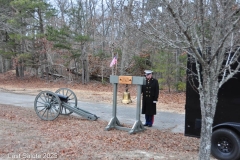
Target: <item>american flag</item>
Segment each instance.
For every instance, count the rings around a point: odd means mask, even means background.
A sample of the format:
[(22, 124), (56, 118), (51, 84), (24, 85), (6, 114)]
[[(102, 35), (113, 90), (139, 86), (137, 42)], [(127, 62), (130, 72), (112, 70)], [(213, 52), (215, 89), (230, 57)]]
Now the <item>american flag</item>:
[(115, 56), (110, 64), (110, 68), (111, 67), (117, 63), (117, 57)]

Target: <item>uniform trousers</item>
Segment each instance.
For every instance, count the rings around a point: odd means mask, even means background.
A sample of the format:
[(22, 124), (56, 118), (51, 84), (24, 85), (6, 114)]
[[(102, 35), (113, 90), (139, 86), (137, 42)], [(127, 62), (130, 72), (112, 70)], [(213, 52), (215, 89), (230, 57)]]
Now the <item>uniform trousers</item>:
[(152, 125), (154, 121), (154, 115), (146, 115), (145, 113), (146, 124), (148, 125)]

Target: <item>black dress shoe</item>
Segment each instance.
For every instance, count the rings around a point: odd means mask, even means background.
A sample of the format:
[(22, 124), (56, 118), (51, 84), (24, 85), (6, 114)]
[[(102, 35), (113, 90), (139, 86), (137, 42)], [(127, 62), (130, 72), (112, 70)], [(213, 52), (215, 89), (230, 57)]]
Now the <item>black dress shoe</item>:
[(148, 125), (148, 127), (152, 127), (152, 125)]
[(144, 124), (143, 126), (148, 126), (148, 124)]

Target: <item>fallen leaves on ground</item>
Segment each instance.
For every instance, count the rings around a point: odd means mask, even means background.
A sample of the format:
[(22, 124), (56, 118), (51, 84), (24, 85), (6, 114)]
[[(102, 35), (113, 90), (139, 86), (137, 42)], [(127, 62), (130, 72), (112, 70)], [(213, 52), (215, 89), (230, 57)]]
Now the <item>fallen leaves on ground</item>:
[[(53, 121), (44, 121), (39, 119), (33, 109), (9, 106), (10, 105), (0, 105), (1, 112), (0, 113), (0, 159), (15, 159), (19, 157), (25, 159), (52, 159), (56, 158), (62, 160), (68, 159), (93, 160), (99, 159), (101, 160), (130, 159), (139, 160), (162, 159), (168, 159), (173, 160), (178, 159), (182, 160), (189, 159), (197, 159), (199, 139), (187, 137), (180, 133), (173, 133), (168, 130), (160, 130), (149, 128), (143, 132), (131, 135), (128, 132), (114, 129), (109, 131), (105, 131), (108, 122), (99, 120), (95, 121), (88, 121), (79, 116), (60, 116)], [(87, 84), (83, 84), (65, 80), (60, 80), (48, 81), (34, 77), (26, 73), (24, 78), (16, 78), (14, 71), (9, 71), (0, 75), (0, 89), (7, 91), (25, 94), (37, 95), (41, 90), (47, 90), (55, 92), (59, 88), (68, 88), (73, 90), (79, 100), (103, 103), (112, 103), (113, 87), (110, 83), (103, 84), (97, 81), (92, 81)], [(160, 94), (157, 106), (159, 111), (167, 111), (171, 112), (184, 113), (185, 97), (185, 93), (178, 93), (174, 92), (160, 91)], [(129, 85), (129, 91), (133, 102), (125, 106), (136, 106), (136, 85)], [(125, 85), (118, 85), (118, 98), (117, 103), (121, 105), (122, 95), (125, 90)], [(128, 124), (123, 126), (131, 128)]]
[(106, 160), (119, 159), (133, 159), (137, 160), (148, 159), (197, 159), (199, 139), (187, 137), (180, 133), (172, 133), (167, 130), (160, 130), (149, 128), (143, 132), (130, 135), (128, 132), (114, 129), (105, 132), (105, 127), (107, 126), (107, 122), (99, 120), (95, 121), (86, 120), (79, 116), (67, 116), (61, 115), (56, 119), (52, 121), (44, 121), (39, 119), (33, 109), (29, 108), (24, 108), (6, 105), (0, 105), (0, 123), (1, 128), (0, 133), (0, 157), (4, 159), (8, 157), (19, 155), (27, 157), (41, 156), (41, 158), (48, 156), (56, 157), (59, 159), (102, 159)]

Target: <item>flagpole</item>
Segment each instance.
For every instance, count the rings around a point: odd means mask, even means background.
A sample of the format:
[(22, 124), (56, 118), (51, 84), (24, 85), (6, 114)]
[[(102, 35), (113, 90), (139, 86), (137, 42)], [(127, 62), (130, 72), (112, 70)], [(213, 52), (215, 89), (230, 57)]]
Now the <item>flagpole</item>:
[[(115, 74), (116, 76), (117, 74), (117, 69), (118, 59), (116, 62), (116, 66), (115, 71), (116, 69)], [(118, 58), (118, 52), (117, 54), (117, 60)]]
[[(114, 75), (114, 68), (112, 67), (112, 75)], [(114, 54), (112, 53), (112, 57), (114, 57)], [(113, 59), (113, 58), (112, 58)]]
[[(116, 75), (117, 73), (117, 55), (115, 55), (112, 60), (110, 64), (110, 67), (112, 67), (112, 75)], [(115, 69), (114, 70), (114, 68), (115, 68)]]

